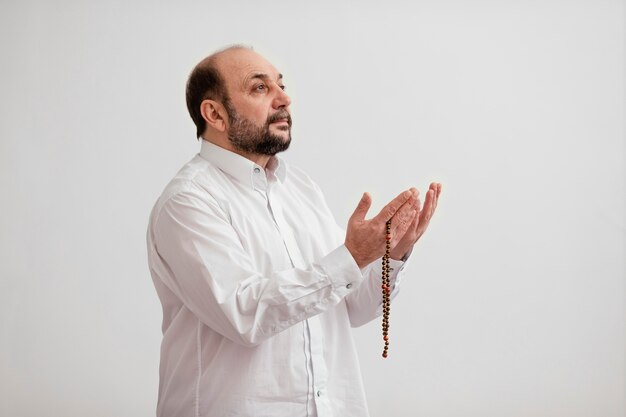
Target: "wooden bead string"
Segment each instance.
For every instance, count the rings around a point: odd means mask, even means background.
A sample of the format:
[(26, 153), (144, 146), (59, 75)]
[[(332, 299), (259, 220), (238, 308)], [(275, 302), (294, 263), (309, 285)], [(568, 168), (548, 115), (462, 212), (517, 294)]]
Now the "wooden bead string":
[(388, 336), (389, 326), (390, 300), (390, 294), (391, 290), (390, 285), (390, 266), (389, 259), (391, 244), (391, 220), (388, 220), (386, 224), (386, 249), (385, 254), (382, 259), (382, 286), (381, 284), (382, 291), (383, 307), (382, 330), (384, 345), (383, 353), (382, 354), (383, 358), (387, 358), (388, 354), (389, 340)]

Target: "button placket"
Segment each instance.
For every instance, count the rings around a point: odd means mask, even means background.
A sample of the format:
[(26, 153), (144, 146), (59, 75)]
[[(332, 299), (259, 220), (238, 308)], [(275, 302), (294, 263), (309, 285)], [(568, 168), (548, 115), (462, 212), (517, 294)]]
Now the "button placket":
[[(314, 316), (304, 321), (308, 336), (305, 340), (305, 350), (310, 368), (311, 378), (309, 387), (312, 388), (313, 399), (315, 403), (318, 417), (331, 416), (332, 412), (328, 397), (325, 391), (328, 372), (324, 358), (323, 335), (318, 317)], [(276, 184), (270, 184), (267, 191), (268, 205), (284, 243), (293, 266), (302, 268), (306, 267), (305, 261), (300, 252), (300, 250), (293, 232), (284, 218), (280, 202), (280, 198)], [(327, 303), (326, 298), (322, 302)]]
[(323, 335), (318, 315), (309, 319), (311, 353), (314, 381), (315, 402), (318, 413), (318, 417), (328, 416), (332, 415), (328, 396), (326, 391), (328, 372), (324, 358)]
[(275, 194), (276, 188), (272, 187), (269, 194), (268, 192), (269, 204), (275, 221), (278, 226), (280, 233), (293, 265), (298, 268), (305, 268), (306, 265), (300, 251), (295, 238), (291, 229), (287, 224), (284, 218), (281, 205)]

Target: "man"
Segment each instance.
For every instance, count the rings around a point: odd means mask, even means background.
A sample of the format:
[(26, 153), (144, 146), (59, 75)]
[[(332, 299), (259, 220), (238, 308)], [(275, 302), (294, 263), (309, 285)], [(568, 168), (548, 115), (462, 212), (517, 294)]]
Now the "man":
[(391, 219), (391, 276), (392, 298), (397, 291), (396, 284), (404, 262), (434, 213), (442, 185), (432, 183), (421, 210), (417, 189), (405, 190), (370, 220), (364, 220), (372, 199), (365, 192), (350, 220), (345, 234), (336, 224), (317, 185), (301, 171), (273, 155), (287, 149), (291, 140), (290, 99), (284, 90), (283, 77), (268, 61), (248, 48), (237, 46), (222, 50), (201, 61), (190, 75), (187, 87), (187, 104), (201, 142), (201, 152), (183, 167), (166, 188), (152, 211), (147, 238), (150, 270), (163, 307), (163, 341), (161, 351), (159, 399), (157, 409), (158, 416), (273, 416), (363, 417), (368, 412), (350, 328), (364, 324), (381, 315), (381, 258), (385, 252), (386, 221)]

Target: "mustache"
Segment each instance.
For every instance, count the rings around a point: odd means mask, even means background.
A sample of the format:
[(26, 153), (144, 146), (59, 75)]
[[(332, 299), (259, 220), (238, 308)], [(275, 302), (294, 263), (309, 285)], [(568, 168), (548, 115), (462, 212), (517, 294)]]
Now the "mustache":
[(268, 125), (275, 122), (284, 119), (288, 120), (287, 121), (290, 128), (292, 124), (292, 120), (290, 115), (288, 111), (283, 109), (281, 110), (280, 110), (274, 114), (268, 117), (267, 122)]

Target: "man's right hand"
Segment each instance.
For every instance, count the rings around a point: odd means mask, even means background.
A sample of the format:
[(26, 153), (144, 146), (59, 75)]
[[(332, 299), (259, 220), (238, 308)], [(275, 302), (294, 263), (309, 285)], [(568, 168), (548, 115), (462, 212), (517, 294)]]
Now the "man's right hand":
[(420, 206), (417, 190), (413, 188), (400, 194), (390, 202), (372, 219), (366, 221), (365, 217), (371, 205), (371, 196), (365, 192), (357, 207), (348, 222), (345, 245), (355, 260), (360, 269), (384, 255), (386, 247), (386, 222), (392, 218), (391, 232), (392, 238), (391, 244), (392, 248), (400, 241), (419, 212)]

